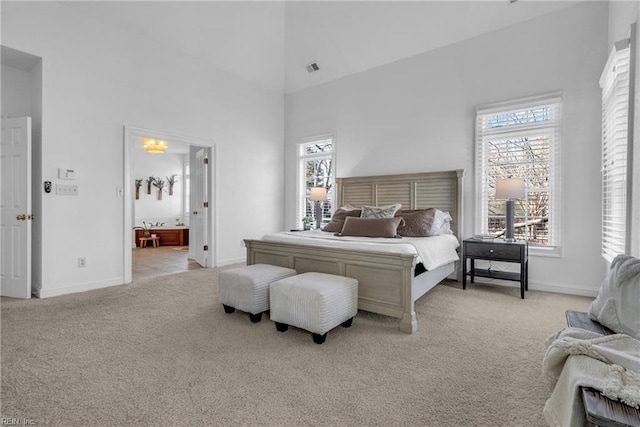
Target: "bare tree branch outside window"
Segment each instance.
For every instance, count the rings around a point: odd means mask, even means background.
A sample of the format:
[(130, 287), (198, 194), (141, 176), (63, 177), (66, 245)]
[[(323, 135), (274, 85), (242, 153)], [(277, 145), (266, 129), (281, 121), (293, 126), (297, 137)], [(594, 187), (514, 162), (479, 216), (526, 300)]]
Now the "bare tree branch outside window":
[(489, 117), (486, 126), (493, 136), (486, 137), (484, 141), (487, 152), (487, 159), (485, 167), (486, 179), (489, 188), (487, 203), (488, 232), (498, 237), (504, 234), (506, 225), (505, 212), (505, 201), (496, 199), (495, 194), (497, 180), (509, 178), (521, 178), (525, 181), (526, 199), (515, 201), (515, 238), (528, 240), (531, 244), (548, 245), (550, 233), (550, 202), (549, 187), (552, 134), (543, 126), (536, 126), (549, 120), (550, 107), (541, 107), (533, 109), (496, 114)]

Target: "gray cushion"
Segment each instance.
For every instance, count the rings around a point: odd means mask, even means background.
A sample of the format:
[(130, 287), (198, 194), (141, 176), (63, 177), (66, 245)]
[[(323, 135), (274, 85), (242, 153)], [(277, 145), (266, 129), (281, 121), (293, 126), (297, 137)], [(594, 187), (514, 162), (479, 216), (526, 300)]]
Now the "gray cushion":
[(334, 213), (330, 221), (322, 230), (327, 232), (340, 233), (342, 230), (344, 223), (346, 217), (360, 217), (361, 213), (361, 209), (350, 209), (338, 208)]
[(400, 210), (395, 215), (396, 217), (400, 217), (404, 219), (404, 224), (400, 224), (397, 231), (399, 235), (407, 237), (426, 237), (430, 235), (429, 233), (432, 227), (436, 210), (433, 207), (428, 209), (410, 210)]
[(399, 224), (403, 221), (402, 218), (397, 217), (391, 218), (368, 218), (346, 217), (344, 223), (340, 236), (382, 237), (389, 238), (399, 237), (397, 231)]

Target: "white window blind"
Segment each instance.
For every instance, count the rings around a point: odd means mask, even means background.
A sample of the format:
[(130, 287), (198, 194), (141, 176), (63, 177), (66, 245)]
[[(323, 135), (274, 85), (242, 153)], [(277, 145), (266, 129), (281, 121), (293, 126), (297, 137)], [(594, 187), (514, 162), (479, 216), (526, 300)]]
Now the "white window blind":
[(627, 253), (628, 235), (628, 173), (629, 125), (629, 78), (630, 56), (629, 40), (625, 40), (616, 44), (609, 57), (600, 79), (600, 86), (602, 91), (602, 256), (610, 262), (616, 255)]
[(531, 245), (556, 249), (560, 244), (560, 174), (559, 170), (560, 160), (562, 103), (559, 93), (547, 95), (477, 108), (476, 135), (476, 230), (480, 233), (503, 237), (506, 225), (505, 201), (495, 198), (496, 183), (499, 179), (521, 178), (525, 181), (526, 199), (515, 201), (514, 236), (519, 239), (526, 239)]
[[(327, 223), (331, 218), (334, 195), (334, 138), (330, 135), (301, 140), (297, 145), (298, 155), (298, 178), (296, 212), (296, 227), (300, 227), (303, 217), (314, 218), (314, 204), (310, 199), (310, 188), (315, 187), (323, 187), (327, 189), (327, 196), (328, 200), (322, 203), (322, 222)], [(315, 223), (315, 219), (311, 222)]]

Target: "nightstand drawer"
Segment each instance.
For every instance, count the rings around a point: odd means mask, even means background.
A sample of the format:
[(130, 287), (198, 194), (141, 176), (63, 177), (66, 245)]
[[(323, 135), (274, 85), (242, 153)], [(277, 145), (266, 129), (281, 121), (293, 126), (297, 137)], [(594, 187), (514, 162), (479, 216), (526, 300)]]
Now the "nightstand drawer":
[(481, 243), (465, 242), (465, 251), (466, 256), (501, 260), (510, 260), (519, 262), (521, 258), (520, 257), (521, 245), (501, 244), (493, 244)]

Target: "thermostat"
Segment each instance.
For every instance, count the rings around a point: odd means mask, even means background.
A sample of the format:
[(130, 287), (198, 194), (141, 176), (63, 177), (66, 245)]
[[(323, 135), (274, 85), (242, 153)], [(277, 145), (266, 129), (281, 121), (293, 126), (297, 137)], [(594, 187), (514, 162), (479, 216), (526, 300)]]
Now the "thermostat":
[(75, 170), (71, 169), (58, 168), (58, 178), (60, 179), (69, 180), (73, 180), (77, 178), (77, 174)]

